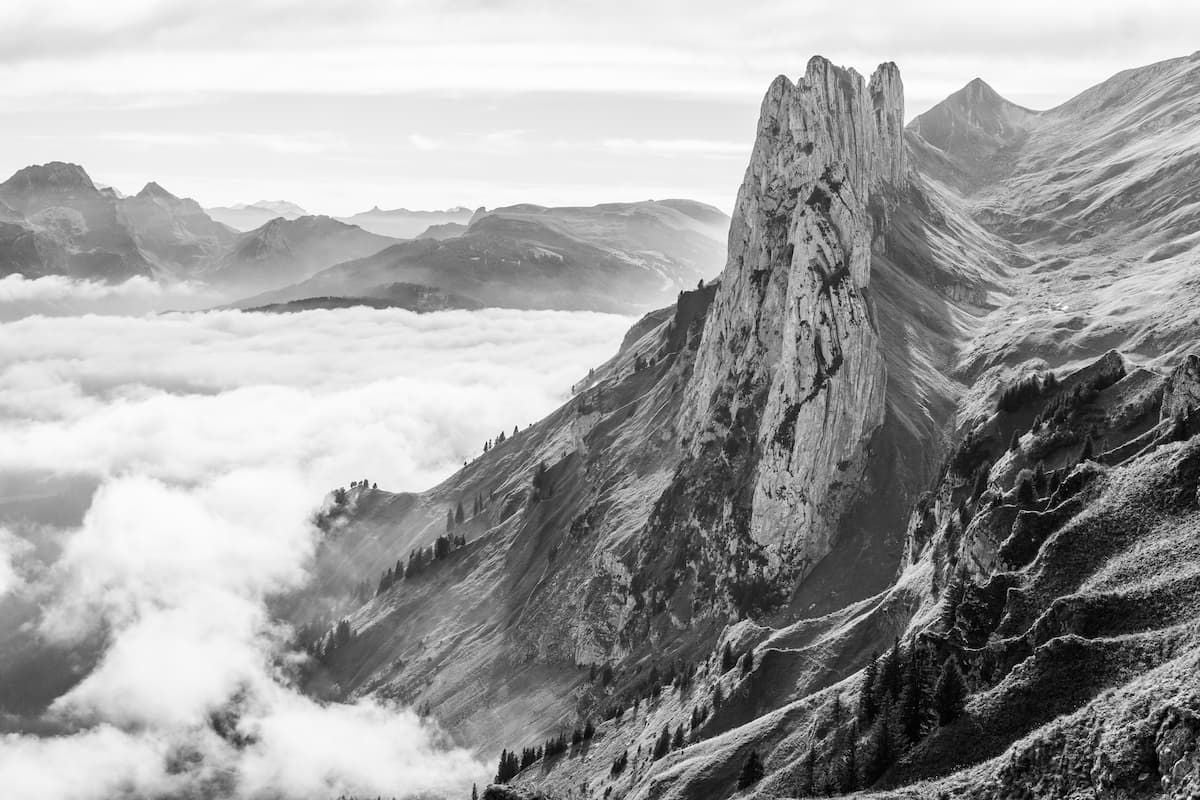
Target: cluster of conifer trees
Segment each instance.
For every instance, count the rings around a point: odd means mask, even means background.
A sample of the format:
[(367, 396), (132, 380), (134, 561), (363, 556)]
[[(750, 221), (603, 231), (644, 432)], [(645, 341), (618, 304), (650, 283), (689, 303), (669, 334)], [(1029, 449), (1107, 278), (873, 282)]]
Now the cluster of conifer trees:
[(438, 537), (433, 546), (426, 548), (417, 548), (411, 551), (407, 563), (400, 559), (396, 561), (395, 565), (384, 570), (380, 578), (376, 594), (381, 595), (401, 580), (408, 579), (415, 579), (437, 562), (445, 559), (456, 549), (466, 545), (466, 536), (443, 535)]
[(325, 636), (317, 636), (309, 640), (306, 645), (306, 649), (309, 655), (321, 663), (326, 664), (333, 658), (336, 652), (348, 645), (355, 637), (348, 620), (342, 619)]
[(968, 695), (968, 689), (956, 657), (951, 654), (938, 668), (934, 663), (931, 650), (915, 641), (903, 649), (898, 640), (884, 657), (873, 657), (865, 671), (859, 692), (857, 709), (843, 709), (840, 694), (835, 694), (827, 716), (837, 730), (829, 751), (821, 754), (814, 745), (803, 760), (796, 792), (800, 796), (851, 792), (873, 785), (891, 765), (938, 726), (951, 723), (962, 714)]
[[(563, 732), (556, 737), (549, 738), (540, 746), (523, 748), (519, 757), (515, 751), (502, 750), (494, 783), (507, 783), (522, 771), (539, 762), (557, 757), (568, 751), (568, 739)], [(581, 746), (595, 737), (595, 727), (589, 719), (582, 727), (577, 727), (573, 730), (569, 741), (572, 748)]]
[(519, 426), (514, 426), (511, 437), (507, 436), (504, 431), (500, 432), (496, 438), (485, 441), (482, 452), (486, 453), (498, 446), (502, 444), (510, 438), (516, 438), (519, 434)]

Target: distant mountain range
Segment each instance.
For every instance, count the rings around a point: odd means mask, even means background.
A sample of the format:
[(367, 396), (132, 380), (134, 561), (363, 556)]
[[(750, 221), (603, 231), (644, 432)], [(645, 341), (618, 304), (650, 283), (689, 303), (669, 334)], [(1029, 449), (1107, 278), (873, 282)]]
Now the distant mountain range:
[(474, 212), (470, 209), (459, 207), (444, 210), (426, 211), (402, 209), (385, 210), (375, 207), (368, 211), (358, 213), (348, 217), (338, 217), (342, 221), (382, 235), (405, 239), (416, 238), (432, 227), (454, 224), (463, 225), (469, 222)]
[(467, 226), (452, 222), (431, 230), (428, 237), (398, 243), (365, 258), (333, 266), (302, 282), (239, 302), (244, 307), (321, 296), (371, 296), (375, 287), (400, 282), (422, 284), (465, 296), (487, 305), (527, 308), (557, 308), (636, 312), (669, 302), (681, 291), (716, 275), (724, 259), (728, 217), (713, 207), (686, 199), (554, 208), (524, 204), (475, 213)]
[[(416, 238), (432, 226), (438, 226), (450, 223), (466, 224), (474, 212), (469, 208), (459, 207), (442, 210), (411, 210), (403, 208), (387, 210), (377, 207), (349, 216), (333, 217), (340, 221), (379, 235), (403, 239)], [(250, 231), (275, 218), (294, 219), (311, 214), (303, 208), (288, 201), (265, 201), (207, 208), (207, 213), (215, 220), (239, 231)]]
[(326, 217), (304, 216), (286, 219), (278, 215), (254, 230), (242, 234), (211, 218), (195, 201), (174, 195), (153, 181), (133, 196), (123, 196), (110, 188), (98, 189), (81, 166), (59, 162), (24, 168), (0, 185), (0, 275), (19, 273), (32, 277), (55, 274), (112, 282), (140, 276), (166, 281), (187, 279), (204, 282), (230, 292), (252, 292), (301, 280), (327, 266), (373, 253), (398, 241)]
[(255, 229), (276, 218), (295, 219), (310, 214), (304, 208), (288, 201), (268, 201), (264, 200), (253, 203), (205, 208), (205, 210), (212, 219), (238, 231), (246, 232)]
[[(0, 274), (59, 275), (111, 282), (142, 276), (163, 281), (188, 280), (210, 284), (233, 297), (248, 296), (238, 307), (276, 306), (315, 297), (341, 305), (348, 299), (397, 304), (392, 287), (399, 284), (427, 287), (430, 304), (457, 307), (493, 306), (636, 311), (667, 303), (681, 290), (717, 274), (723, 261), (727, 217), (715, 208), (683, 199), (564, 208), (521, 205), (493, 210), (456, 208), (443, 211), (381, 210), (377, 208), (343, 219), (306, 214), (303, 208), (283, 200), (205, 211), (192, 199), (180, 198), (153, 181), (132, 197), (95, 185), (82, 166), (60, 162), (24, 168), (0, 185)], [(381, 230), (416, 237), (402, 240)], [(255, 226), (240, 232), (233, 224)]]

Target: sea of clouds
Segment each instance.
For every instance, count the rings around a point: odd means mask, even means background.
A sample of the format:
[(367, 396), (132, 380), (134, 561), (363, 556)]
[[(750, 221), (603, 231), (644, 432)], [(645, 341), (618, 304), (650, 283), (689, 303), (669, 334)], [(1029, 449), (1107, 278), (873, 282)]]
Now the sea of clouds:
[[(0, 545), (0, 639), (57, 648), (56, 652), (95, 650), (79, 680), (55, 696), (33, 726), (8, 723), (0, 742), (0, 786), (5, 797), (69, 800), (154, 796), (264, 798), (427, 795), (465, 797), (491, 770), (409, 710), (370, 702), (321, 704), (293, 689), (286, 677), (288, 630), (267, 612), (270, 596), (303, 587), (318, 534), (308, 521), (328, 490), (365, 474), (385, 489), (422, 489), (442, 479), (494, 434), (536, 420), (562, 401), (574, 380), (613, 353), (630, 320), (604, 314), (494, 310), (418, 315), (398, 310), (344, 309), (272, 316), (228, 311), (142, 315), (25, 316), (0, 323), (0, 482)], [(213, 713), (230, 713), (238, 736), (218, 735)], [(25, 296), (5, 301), (0, 280), (0, 311), (27, 301), (31, 286), (11, 284)], [(78, 520), (37, 510), (79, 506)], [(59, 305), (82, 303), (67, 286)]]

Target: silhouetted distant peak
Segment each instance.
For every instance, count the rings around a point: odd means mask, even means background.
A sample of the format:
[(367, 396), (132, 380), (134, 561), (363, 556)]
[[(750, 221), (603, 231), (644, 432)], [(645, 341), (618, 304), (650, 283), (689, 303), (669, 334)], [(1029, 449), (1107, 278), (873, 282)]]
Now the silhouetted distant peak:
[(83, 188), (95, 190), (94, 184), (84, 169), (77, 164), (55, 161), (40, 165), (31, 165), (18, 171), (3, 184), (8, 189), (34, 188)]
[(141, 199), (156, 199), (176, 200), (180, 199), (168, 191), (155, 181), (149, 181), (136, 196)]

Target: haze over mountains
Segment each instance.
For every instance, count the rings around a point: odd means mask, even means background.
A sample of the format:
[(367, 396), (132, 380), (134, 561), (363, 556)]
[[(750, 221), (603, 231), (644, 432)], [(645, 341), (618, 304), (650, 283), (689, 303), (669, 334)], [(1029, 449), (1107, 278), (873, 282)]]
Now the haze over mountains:
[[(377, 208), (345, 219), (309, 215), (293, 204), (278, 202), (217, 210), (216, 220), (191, 199), (181, 199), (153, 182), (131, 197), (96, 187), (81, 166), (55, 162), (21, 170), (0, 186), (0, 276), (19, 273), (31, 279), (51, 274), (112, 283), (143, 276), (161, 282), (196, 281), (226, 293), (230, 299), (272, 290), (239, 303), (251, 307), (330, 297), (339, 306), (356, 297), (376, 305), (394, 284), (406, 284), (436, 300), (434, 307), (506, 307), (641, 311), (668, 301), (678, 292), (716, 274), (723, 258), (726, 216), (714, 208), (687, 200), (651, 201), (572, 208), (547, 208), (529, 205), (471, 212), (461, 207), (444, 212), (381, 211)], [(256, 227), (240, 233), (219, 219)], [(417, 295), (390, 292), (392, 304)], [(400, 239), (379, 230), (418, 238)]]
[(724, 254), (725, 215), (709, 206), (684, 199), (558, 208), (525, 205), (477, 211), (464, 230), (395, 244), (368, 257), (334, 266), (298, 284), (241, 301), (243, 307), (321, 296), (372, 296), (378, 287), (400, 282), (424, 285), (467, 296), (485, 305), (525, 308), (553, 308), (616, 311), (642, 310), (670, 301), (677, 293), (717, 274)]
[[(502, 756), (492, 797), (790, 797), (861, 792), (893, 797), (1186, 796), (1200, 789), (1200, 574), (1198, 297), (1200, 260), (1200, 53), (1121, 73), (1048, 112), (1018, 108), (977, 79), (905, 127), (900, 69), (885, 63), (868, 80), (817, 57), (797, 82), (780, 76), (765, 94), (752, 158), (734, 210), (720, 285), (697, 288), (633, 326), (619, 352), (579, 384), (573, 398), (543, 420), (488, 442), (483, 453), (442, 484), (416, 495), (360, 484), (327, 497), (317, 584), (297, 602), (297, 619), (345, 619), (346, 637), (319, 628), (309, 645), (320, 661), (308, 689), (329, 698), (391, 697), (422, 707), (480, 752)], [(359, 286), (413, 266), (415, 242), (314, 277)], [(455, 246), (524, 228), (539, 218), (537, 209), (476, 220)]]
[[(466, 224), (474, 212), (470, 209), (459, 207), (435, 211), (409, 210), (404, 208), (385, 210), (376, 206), (369, 210), (345, 217), (335, 217), (340, 221), (360, 227), (370, 232), (394, 238), (415, 238), (431, 227), (449, 224)], [(247, 231), (257, 228), (275, 218), (293, 219), (309, 215), (307, 211), (295, 204), (287, 201), (260, 201), (253, 203), (207, 208), (206, 212), (215, 220), (237, 230)]]

